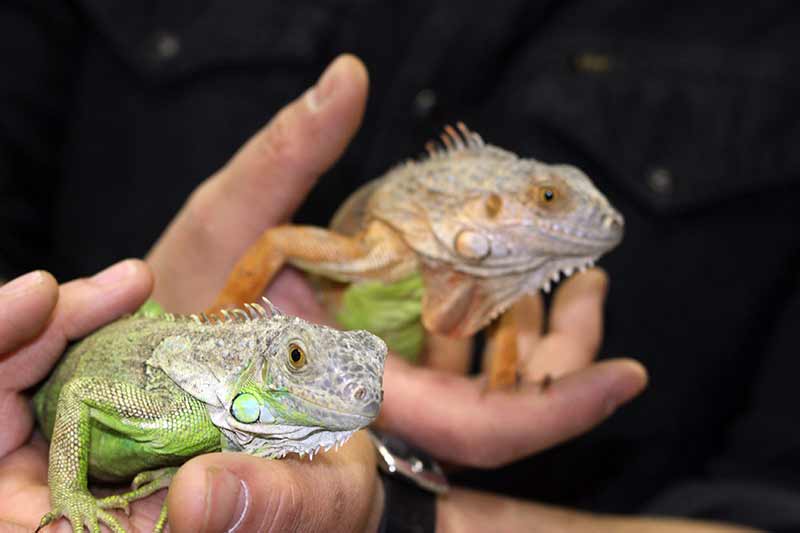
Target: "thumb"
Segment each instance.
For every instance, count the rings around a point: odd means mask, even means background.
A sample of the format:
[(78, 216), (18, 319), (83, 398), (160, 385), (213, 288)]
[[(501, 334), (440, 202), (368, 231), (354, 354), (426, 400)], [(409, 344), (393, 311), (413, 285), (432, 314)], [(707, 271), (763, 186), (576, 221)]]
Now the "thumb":
[(195, 310), (210, 302), (236, 261), (264, 230), (288, 219), (323, 172), (339, 158), (360, 124), (366, 101), (368, 78), (364, 65), (354, 56), (342, 55), (329, 66), (315, 85), (280, 111), (265, 127), (254, 135), (222, 169), (196, 189), (149, 255), (148, 260), (156, 273), (157, 281), (154, 298), (177, 312)]
[(170, 529), (175, 532), (258, 531), (374, 531), (379, 521), (382, 509), (382, 486), (377, 475), (374, 449), (362, 430), (337, 452), (323, 453), (316, 456), (313, 461), (301, 460), (292, 455), (280, 460), (269, 460), (240, 453), (217, 453), (198, 456), (185, 464), (172, 481), (168, 495)]

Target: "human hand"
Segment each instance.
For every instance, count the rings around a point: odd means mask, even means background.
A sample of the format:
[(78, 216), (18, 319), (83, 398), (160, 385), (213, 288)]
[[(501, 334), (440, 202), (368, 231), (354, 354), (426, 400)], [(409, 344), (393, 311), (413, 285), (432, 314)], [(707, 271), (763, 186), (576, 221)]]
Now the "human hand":
[[(516, 387), (492, 391), (486, 391), (485, 377), (473, 377), (410, 365), (396, 357), (387, 360), (384, 378), (384, 404), (377, 425), (411, 442), (443, 460), (456, 464), (488, 468), (500, 466), (550, 447), (587, 431), (612, 414), (614, 410), (634, 397), (646, 386), (647, 372), (638, 362), (628, 359), (618, 359), (592, 363), (602, 340), (603, 323), (602, 311), (608, 284), (607, 276), (602, 270), (593, 269), (567, 279), (557, 288), (546, 322), (541, 296), (536, 295), (529, 323), (520, 339), (523, 381)], [(545, 374), (553, 378), (553, 382), (544, 388), (540, 381)]]

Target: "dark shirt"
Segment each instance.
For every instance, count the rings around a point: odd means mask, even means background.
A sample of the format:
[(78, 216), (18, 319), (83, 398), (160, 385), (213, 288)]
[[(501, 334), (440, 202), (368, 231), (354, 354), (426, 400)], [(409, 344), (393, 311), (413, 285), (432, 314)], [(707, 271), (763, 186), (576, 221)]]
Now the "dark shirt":
[(627, 219), (623, 245), (602, 261), (611, 278), (603, 356), (632, 356), (643, 362), (652, 374), (649, 390), (598, 428), (562, 446), (493, 472), (465, 472), (456, 481), (521, 497), (602, 512), (660, 514), (729, 520), (775, 530), (800, 531), (800, 356), (796, 332), (800, 319), (800, 107), (800, 10), (795, 2), (709, 2), (633, 1), (375, 2), (352, 0), (329, 2), (115, 2), (92, 0), (30, 2), (10, 0), (0, 9), (0, 276), (45, 266), (62, 279), (89, 274), (123, 257), (144, 255), (193, 188), (221, 165), (271, 115), (310, 85), (333, 56), (347, 50), (362, 56), (371, 72), (372, 90), (364, 126), (346, 155), (321, 181), (297, 216), (298, 221), (324, 224), (347, 193), (400, 160), (418, 155), (444, 124), (462, 120), (494, 144), (548, 162), (571, 162), (586, 171)]

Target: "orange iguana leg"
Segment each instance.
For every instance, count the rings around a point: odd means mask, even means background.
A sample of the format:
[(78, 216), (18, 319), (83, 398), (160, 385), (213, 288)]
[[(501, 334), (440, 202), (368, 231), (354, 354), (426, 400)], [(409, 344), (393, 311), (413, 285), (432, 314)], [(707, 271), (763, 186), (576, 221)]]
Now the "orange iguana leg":
[(377, 222), (369, 225), (363, 233), (347, 236), (322, 228), (311, 226), (285, 225), (267, 229), (237, 262), (212, 307), (206, 311), (213, 312), (231, 306), (237, 306), (258, 300), (283, 265), (289, 263), (305, 271), (338, 281), (352, 281), (389, 278), (414, 266), (408, 259), (413, 258), (404, 242), (388, 227)]
[(488, 379), (488, 390), (513, 386), (518, 383), (520, 375), (519, 339), (522, 334), (538, 335), (538, 331), (533, 331), (538, 327), (537, 322), (533, 319), (536, 312), (534, 297), (526, 294), (492, 324), (487, 332), (488, 340), (484, 355), (484, 365)]
[(214, 312), (224, 308), (258, 300), (282, 266), (293, 259), (303, 263), (328, 262), (345, 262), (362, 257), (367, 253), (364, 247), (357, 239), (343, 236), (318, 227), (285, 225), (267, 229), (237, 262), (228, 278), (225, 286), (208, 312)]
[(491, 390), (513, 386), (517, 383), (518, 355), (516, 317), (511, 308), (490, 325), (487, 331), (487, 342), (484, 354), (484, 367), (488, 381), (487, 388)]

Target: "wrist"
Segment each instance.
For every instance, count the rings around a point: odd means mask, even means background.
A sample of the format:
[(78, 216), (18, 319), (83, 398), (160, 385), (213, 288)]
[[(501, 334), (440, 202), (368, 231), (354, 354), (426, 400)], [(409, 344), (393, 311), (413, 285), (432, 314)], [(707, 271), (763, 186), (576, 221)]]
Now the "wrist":
[(370, 436), (375, 448), (383, 491), (383, 511), (378, 529), (379, 533), (432, 533), (436, 527), (436, 518), (437, 494), (445, 493), (449, 487), (441, 469), (431, 457), (422, 450), (416, 449), (399, 439), (376, 431), (371, 431)]
[(433, 533), (437, 526), (437, 495), (398, 477), (393, 477), (382, 474), (378, 477), (382, 483), (382, 504), (383, 509), (377, 529), (378, 533)]

